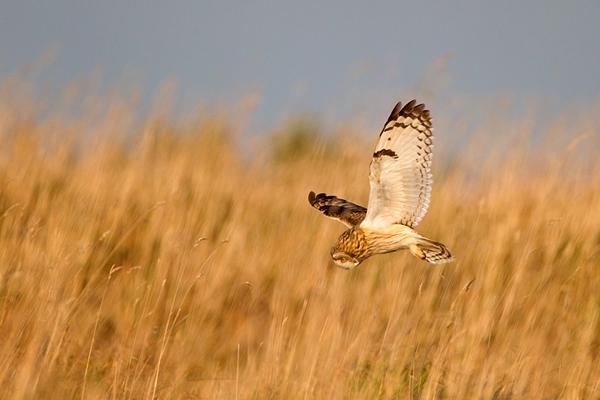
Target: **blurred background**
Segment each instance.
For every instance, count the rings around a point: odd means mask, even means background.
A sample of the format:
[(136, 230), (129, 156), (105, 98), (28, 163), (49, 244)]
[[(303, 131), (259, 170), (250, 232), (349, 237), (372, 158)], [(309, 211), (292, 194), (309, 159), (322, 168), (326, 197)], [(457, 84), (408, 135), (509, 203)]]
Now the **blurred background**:
[[(0, 0), (0, 397), (15, 399), (55, 398), (400, 399), (447, 399), (600, 398), (600, 133), (600, 2), (391, 2), (377, 1), (231, 2), (155, 1), (38, 2)], [(367, 172), (377, 134), (395, 103), (414, 98), (426, 103), (435, 121), (434, 185), (429, 211), (418, 227), (419, 233), (448, 245), (457, 262), (432, 267), (404, 251), (373, 257), (352, 271), (341, 270), (332, 264), (329, 247), (345, 228), (317, 213), (306, 201), (310, 190), (327, 192), (367, 206), (369, 191)]]
[(433, 115), (448, 118), (494, 112), (499, 100), (504, 112), (520, 115), (535, 112), (545, 118), (568, 106), (581, 106), (598, 100), (600, 89), (600, 3), (531, 1), (476, 2), (466, 1), (443, 2), (430, 0), (415, 2), (387, 1), (256, 1), (128, 1), (76, 2), (60, 0), (50, 2), (24, 1), (3, 1), (0, 5), (0, 82), (24, 64), (41, 66), (33, 76), (52, 97), (67, 83), (92, 77), (93, 88), (101, 92), (123, 87), (142, 92), (141, 110), (163, 95), (162, 87), (169, 85), (176, 111), (192, 110), (197, 104), (252, 110), (243, 132), (248, 135), (270, 131), (292, 113), (317, 116), (325, 125), (348, 121), (377, 131), (396, 101), (417, 97), (435, 111)]

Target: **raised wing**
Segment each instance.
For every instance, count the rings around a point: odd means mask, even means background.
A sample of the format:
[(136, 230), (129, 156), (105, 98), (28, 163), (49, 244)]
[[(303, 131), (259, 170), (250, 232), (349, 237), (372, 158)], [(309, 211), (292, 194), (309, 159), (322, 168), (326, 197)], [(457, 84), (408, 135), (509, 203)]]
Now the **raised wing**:
[(350, 228), (360, 224), (364, 219), (367, 213), (367, 209), (363, 207), (334, 196), (327, 196), (324, 192), (317, 195), (311, 191), (309, 194), (308, 199), (311, 205), (325, 215), (341, 222)]
[(426, 213), (429, 204), (432, 180), (430, 170), (433, 144), (432, 123), (429, 110), (425, 110), (424, 104), (415, 105), (417, 101), (413, 100), (403, 107), (399, 102), (393, 110), (380, 135), (370, 166), (370, 194), (367, 214), (361, 225), (372, 229), (380, 229), (390, 225), (399, 223), (411, 227), (416, 227)]

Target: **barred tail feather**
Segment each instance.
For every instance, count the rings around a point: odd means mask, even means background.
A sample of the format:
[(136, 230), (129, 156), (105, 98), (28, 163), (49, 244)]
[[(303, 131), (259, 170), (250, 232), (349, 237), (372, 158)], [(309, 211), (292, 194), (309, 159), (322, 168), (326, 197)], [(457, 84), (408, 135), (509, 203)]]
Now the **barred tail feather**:
[(422, 237), (417, 238), (415, 243), (409, 246), (411, 253), (418, 258), (433, 264), (439, 264), (451, 262), (455, 260), (454, 256), (448, 248), (444, 244)]

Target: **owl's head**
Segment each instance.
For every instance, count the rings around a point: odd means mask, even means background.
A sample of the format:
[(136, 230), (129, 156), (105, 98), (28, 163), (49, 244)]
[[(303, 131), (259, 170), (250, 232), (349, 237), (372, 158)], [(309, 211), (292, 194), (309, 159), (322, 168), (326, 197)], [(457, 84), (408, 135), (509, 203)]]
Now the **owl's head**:
[(344, 252), (339, 252), (331, 255), (333, 259), (335, 264), (339, 267), (346, 269), (351, 269), (356, 267), (361, 263), (355, 257)]
[(352, 269), (356, 267), (369, 256), (364, 252), (365, 244), (364, 235), (361, 229), (355, 227), (347, 230), (340, 235), (332, 247), (330, 253), (335, 264), (340, 267), (346, 269)]

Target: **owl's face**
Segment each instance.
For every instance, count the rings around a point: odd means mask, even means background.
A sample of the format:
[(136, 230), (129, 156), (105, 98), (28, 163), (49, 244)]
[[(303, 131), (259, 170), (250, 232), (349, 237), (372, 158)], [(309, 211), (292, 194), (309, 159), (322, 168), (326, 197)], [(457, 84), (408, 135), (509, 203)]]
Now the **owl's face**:
[(354, 257), (344, 252), (340, 252), (332, 255), (335, 264), (339, 267), (346, 269), (351, 269), (356, 267), (361, 263)]

